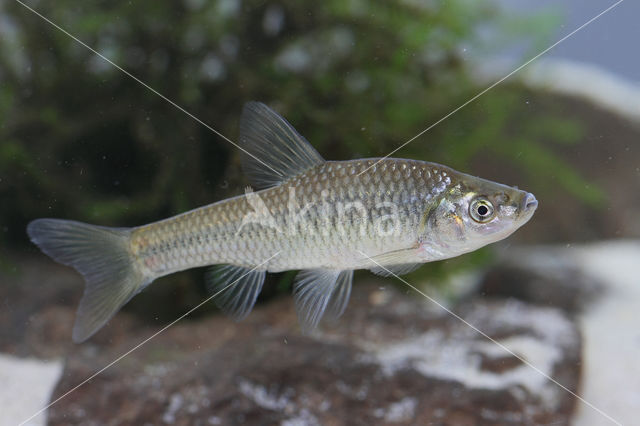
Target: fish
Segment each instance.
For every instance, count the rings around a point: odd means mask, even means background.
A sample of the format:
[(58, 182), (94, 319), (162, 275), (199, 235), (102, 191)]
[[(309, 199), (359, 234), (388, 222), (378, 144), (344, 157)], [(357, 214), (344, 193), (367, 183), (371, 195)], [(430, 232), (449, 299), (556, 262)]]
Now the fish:
[(124, 304), (159, 277), (195, 267), (209, 266), (205, 278), (208, 289), (218, 295), (214, 300), (221, 310), (236, 320), (242, 320), (250, 313), (262, 288), (267, 273), (299, 269), (293, 284), (294, 302), (301, 329), (305, 334), (313, 331), (322, 319), (340, 317), (347, 306), (351, 291), (354, 270), (366, 269), (383, 276), (407, 274), (425, 263), (455, 257), (508, 237), (531, 218), (538, 205), (535, 195), (522, 190), (456, 171), (444, 165), (411, 159), (389, 158), (370, 158), (328, 162), (280, 115), (261, 102), (250, 102), (244, 105), (240, 120), (239, 144), (242, 149), (242, 168), (252, 185), (242, 194), (159, 221), (132, 228), (112, 228), (63, 219), (41, 218), (28, 223), (27, 232), (32, 242), (55, 261), (73, 267), (85, 278), (85, 288), (77, 312), (71, 339), (78, 343), (85, 341), (108, 322)]

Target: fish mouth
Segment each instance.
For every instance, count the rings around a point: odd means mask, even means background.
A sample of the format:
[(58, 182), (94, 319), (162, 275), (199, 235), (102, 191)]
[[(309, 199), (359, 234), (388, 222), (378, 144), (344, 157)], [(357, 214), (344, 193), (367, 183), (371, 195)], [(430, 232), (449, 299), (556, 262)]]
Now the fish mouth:
[(521, 215), (527, 222), (531, 218), (538, 206), (538, 202), (535, 196), (531, 193), (527, 193), (522, 199), (520, 206)]
[(535, 196), (531, 193), (527, 193), (523, 198), (521, 205), (521, 207), (523, 211), (533, 211), (537, 208), (538, 204), (538, 202)]

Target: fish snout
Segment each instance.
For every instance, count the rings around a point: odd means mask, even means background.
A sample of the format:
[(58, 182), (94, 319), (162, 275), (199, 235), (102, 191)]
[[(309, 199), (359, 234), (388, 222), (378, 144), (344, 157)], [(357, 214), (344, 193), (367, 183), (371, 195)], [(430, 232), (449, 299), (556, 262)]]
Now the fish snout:
[(535, 196), (531, 193), (527, 193), (523, 198), (521, 203), (521, 207), (523, 211), (532, 211), (536, 209), (538, 205), (538, 202)]

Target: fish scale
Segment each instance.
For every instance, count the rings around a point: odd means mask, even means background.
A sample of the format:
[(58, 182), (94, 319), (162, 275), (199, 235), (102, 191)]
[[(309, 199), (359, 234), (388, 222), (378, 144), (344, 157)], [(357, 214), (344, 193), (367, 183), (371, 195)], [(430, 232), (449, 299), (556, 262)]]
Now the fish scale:
[[(229, 199), (164, 220), (136, 228), (132, 231), (131, 250), (142, 269), (151, 274), (165, 274), (200, 266), (223, 263), (256, 265), (275, 252), (281, 253), (262, 268), (271, 272), (326, 267), (340, 269), (373, 266), (371, 262), (365, 262), (358, 250), (367, 249), (370, 256), (415, 245), (422, 212), (428, 208), (427, 204), (451, 184), (451, 171), (441, 166), (418, 161), (394, 159), (367, 159), (327, 163), (314, 168), (280, 186), (255, 193), (266, 205), (278, 228), (267, 226), (261, 223), (251, 223), (238, 232), (245, 216), (254, 211), (245, 196)], [(375, 228), (381, 217), (388, 213), (377, 207), (384, 203), (400, 206), (398, 214), (400, 229), (387, 236), (381, 236)], [(310, 207), (302, 219), (295, 216), (301, 212), (290, 208), (291, 202)], [(361, 203), (365, 211), (349, 208), (348, 203)], [(345, 261), (331, 263), (337, 251)], [(346, 208), (341, 213), (336, 206), (342, 205)]]

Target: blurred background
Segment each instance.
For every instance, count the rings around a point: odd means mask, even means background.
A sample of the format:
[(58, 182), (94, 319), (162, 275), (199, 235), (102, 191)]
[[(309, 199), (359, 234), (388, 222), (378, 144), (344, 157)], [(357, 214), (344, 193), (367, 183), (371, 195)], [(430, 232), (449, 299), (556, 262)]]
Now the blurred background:
[[(219, 0), (112, 2), (28, 2), (40, 13), (234, 141), (243, 104), (254, 99), (269, 104), (286, 118), (329, 160), (384, 156), (544, 49), (614, 3), (598, 1), (543, 2), (523, 0), (517, 2), (338, 0), (320, 2)], [(0, 1), (0, 307), (0, 350), (17, 356), (61, 359), (81, 350), (69, 344), (73, 312), (82, 290), (79, 278), (45, 258), (25, 237), (26, 223), (38, 217), (61, 217), (109, 226), (138, 226), (241, 193), (245, 185), (236, 148), (16, 2)], [(549, 244), (558, 247), (640, 237), (640, 145), (639, 65), (632, 46), (640, 30), (632, 25), (640, 12), (638, 5), (625, 2), (519, 73), (500, 84), (393, 155), (431, 161), (476, 175), (534, 192), (541, 204), (533, 220), (505, 242), (450, 261), (428, 264), (407, 278), (455, 299), (450, 276), (492, 270), (513, 247)], [(164, 278), (124, 308), (138, 327), (159, 328), (205, 298), (201, 269)], [(258, 304), (265, 304), (289, 292), (293, 273), (272, 275)], [(107, 346), (133, 326), (124, 325), (97, 342)], [(216, 314), (211, 303), (190, 316), (190, 321)]]

